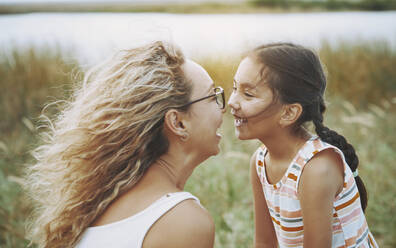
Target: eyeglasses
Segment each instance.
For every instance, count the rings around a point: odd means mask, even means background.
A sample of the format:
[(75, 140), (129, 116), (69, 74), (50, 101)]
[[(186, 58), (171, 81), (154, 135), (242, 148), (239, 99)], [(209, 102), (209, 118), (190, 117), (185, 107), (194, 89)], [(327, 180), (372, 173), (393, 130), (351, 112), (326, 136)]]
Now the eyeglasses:
[(224, 109), (225, 107), (225, 97), (223, 88), (219, 87), (215, 87), (217, 88), (214, 88), (214, 94), (209, 95), (190, 102), (182, 106), (183, 107), (190, 105), (203, 100), (213, 97), (215, 97), (216, 102), (220, 109)]

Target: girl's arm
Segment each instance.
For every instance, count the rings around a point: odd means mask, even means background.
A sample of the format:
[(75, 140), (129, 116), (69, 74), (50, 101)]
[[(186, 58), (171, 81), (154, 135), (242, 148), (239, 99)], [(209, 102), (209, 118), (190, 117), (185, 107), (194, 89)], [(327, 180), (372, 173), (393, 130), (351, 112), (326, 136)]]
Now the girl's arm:
[(332, 149), (322, 151), (318, 154), (310, 161), (306, 164), (302, 173), (299, 185), (299, 197), (302, 211), (304, 228), (304, 248), (315, 247), (332, 247), (332, 232), (333, 208), (334, 200), (338, 193), (341, 192), (343, 185), (343, 164), (338, 154)]
[(262, 186), (256, 171), (256, 167), (255, 160), (257, 152), (252, 156), (250, 163), (251, 179), (253, 191), (254, 200), (255, 224), (255, 248), (264, 248), (271, 247), (269, 248), (277, 247), (277, 240), (273, 224), (266, 202), (262, 188)]

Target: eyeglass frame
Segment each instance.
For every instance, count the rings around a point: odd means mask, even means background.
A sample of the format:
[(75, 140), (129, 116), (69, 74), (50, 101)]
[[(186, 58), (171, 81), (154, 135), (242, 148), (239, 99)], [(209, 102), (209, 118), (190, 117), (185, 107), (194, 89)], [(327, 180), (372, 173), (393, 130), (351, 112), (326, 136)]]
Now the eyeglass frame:
[(222, 102), (222, 107), (220, 107), (216, 97), (216, 102), (220, 109), (224, 109), (225, 107), (225, 98), (224, 89), (221, 87), (219, 86), (214, 88), (214, 90), (215, 92), (217, 88), (218, 89), (221, 91), (215, 93), (208, 96), (203, 97), (192, 101), (180, 107), (185, 107), (198, 102), (209, 98), (214, 97), (220, 94), (221, 94), (223, 103)]

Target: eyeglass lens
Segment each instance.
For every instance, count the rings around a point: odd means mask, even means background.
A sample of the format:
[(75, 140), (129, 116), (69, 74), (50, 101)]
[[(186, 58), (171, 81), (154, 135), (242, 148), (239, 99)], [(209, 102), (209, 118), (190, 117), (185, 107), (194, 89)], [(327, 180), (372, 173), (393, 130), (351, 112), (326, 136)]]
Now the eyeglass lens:
[(220, 88), (215, 88), (216, 100), (216, 102), (221, 109), (225, 108), (224, 107), (225, 101), (223, 97), (223, 93), (222, 95), (221, 90)]

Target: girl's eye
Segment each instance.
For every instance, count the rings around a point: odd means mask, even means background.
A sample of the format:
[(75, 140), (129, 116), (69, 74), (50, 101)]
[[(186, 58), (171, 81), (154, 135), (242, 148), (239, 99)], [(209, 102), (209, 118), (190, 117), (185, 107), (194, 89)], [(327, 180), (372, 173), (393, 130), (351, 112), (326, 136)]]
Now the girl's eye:
[(253, 95), (246, 92), (245, 93), (244, 92), (245, 96), (249, 97), (253, 97)]
[(235, 87), (232, 88), (234, 92), (235, 91), (238, 89)]

